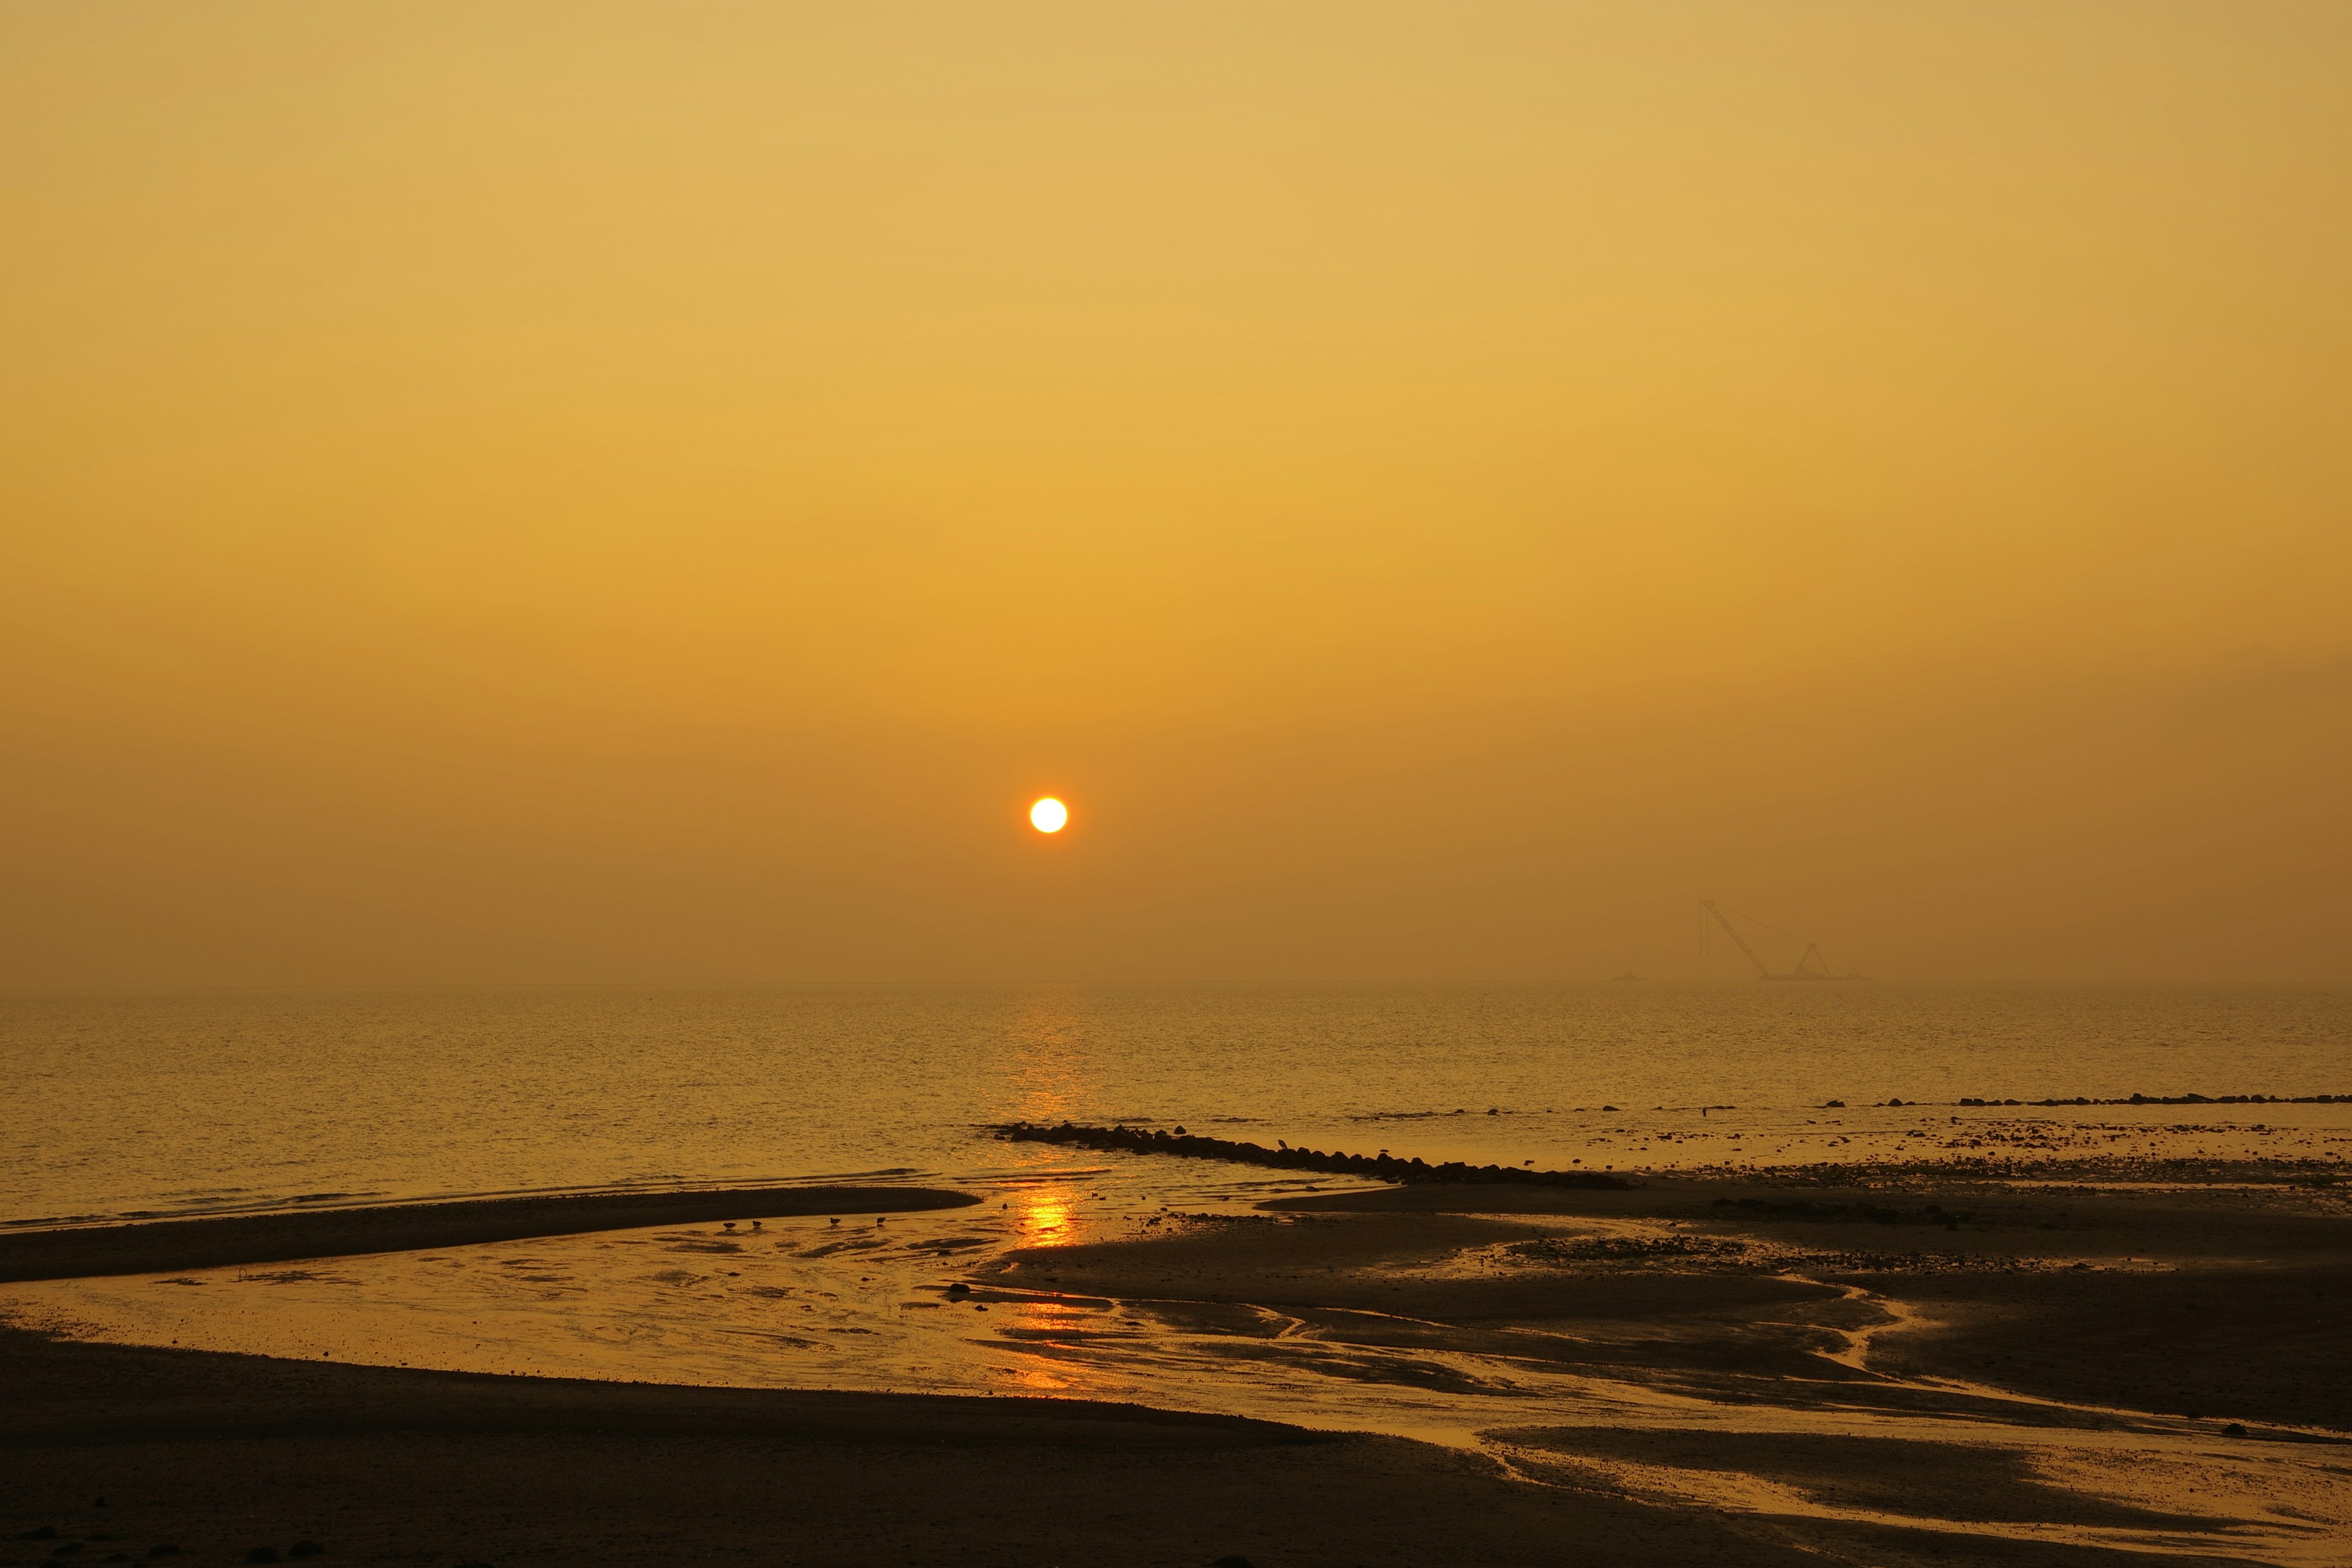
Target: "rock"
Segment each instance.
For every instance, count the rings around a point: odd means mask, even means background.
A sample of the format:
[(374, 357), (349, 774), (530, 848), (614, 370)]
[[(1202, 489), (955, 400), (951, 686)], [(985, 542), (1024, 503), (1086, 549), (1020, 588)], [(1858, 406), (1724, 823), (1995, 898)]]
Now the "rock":
[(56, 1539), (58, 1532), (57, 1528), (46, 1525), (20, 1533), (16, 1539), (22, 1541), (37, 1541)]
[(1185, 1158), (1221, 1159), (1286, 1169), (1316, 1169), (1353, 1173), (1373, 1173), (1398, 1183), (1511, 1183), (1534, 1185), (1624, 1190), (1634, 1184), (1625, 1179), (1590, 1171), (1545, 1171), (1492, 1166), (1473, 1167), (1457, 1161), (1433, 1167), (1419, 1160), (1395, 1161), (1384, 1152), (1377, 1158), (1335, 1151), (1328, 1153), (1303, 1147), (1268, 1150), (1251, 1142), (1139, 1131), (1128, 1126), (1089, 1127), (1015, 1122), (994, 1127), (995, 1136), (1005, 1141), (1048, 1142), (1096, 1150), (1177, 1155)]
[(1209, 1568), (1255, 1568), (1251, 1561), (1238, 1554), (1229, 1554), (1213, 1561)]
[(257, 1546), (249, 1550), (244, 1560), (248, 1563), (257, 1564), (276, 1563), (281, 1560), (280, 1554), (277, 1549), (268, 1546)]
[(2248, 1436), (2247, 1429), (2242, 1424), (2231, 1423), (2225, 1426), (2224, 1431), (2226, 1436), (2240, 1437)]

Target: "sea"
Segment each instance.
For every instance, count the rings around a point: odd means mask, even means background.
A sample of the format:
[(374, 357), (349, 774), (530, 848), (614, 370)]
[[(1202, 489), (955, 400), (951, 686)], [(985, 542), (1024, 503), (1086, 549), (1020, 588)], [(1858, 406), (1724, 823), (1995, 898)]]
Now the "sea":
[[(0, 1144), (0, 1225), (47, 1225), (473, 1195), (845, 1180), (982, 1185), (1102, 1155), (1003, 1143), (991, 1130), (1012, 1121), (1139, 1123), (1328, 1150), (1553, 1168), (1658, 1168), (1684, 1161), (1800, 1162), (1847, 1147), (1866, 1106), (1947, 1107), (1960, 1100), (2352, 1094), (2352, 990), (2338, 987), (1940, 988), (1865, 984), (1685, 985), (1632, 981), (1560, 988), (1207, 988), (1043, 984), (270, 992), (0, 998), (9, 1138)], [(2345, 1122), (2343, 1107), (2200, 1106), (2200, 1126)], [(1188, 1171), (1186, 1192), (1246, 1197), (1255, 1174)], [(2179, 1108), (2006, 1111), (2080, 1120), (2180, 1119)]]

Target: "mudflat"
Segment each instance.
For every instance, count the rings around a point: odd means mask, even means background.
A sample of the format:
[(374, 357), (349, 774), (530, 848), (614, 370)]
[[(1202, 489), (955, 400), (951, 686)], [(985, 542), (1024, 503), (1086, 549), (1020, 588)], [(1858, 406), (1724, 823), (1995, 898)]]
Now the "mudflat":
[[(1385, 1288), (1432, 1316), (1467, 1322), (1535, 1321), (1583, 1293), (1643, 1303), (1630, 1316), (1659, 1322), (1653, 1297), (1686, 1313), (1708, 1310), (1710, 1290), (1748, 1292), (1738, 1324), (1751, 1336), (1774, 1314), (1762, 1309), (1775, 1289), (1809, 1289), (1822, 1305), (1822, 1326), (1857, 1327), (1849, 1300), (1859, 1292), (1885, 1328), (1869, 1337), (1871, 1373), (1993, 1386), (2010, 1394), (2227, 1424), (2267, 1421), (2352, 1434), (2352, 1194), (2345, 1187), (2285, 1184), (2252, 1163), (2201, 1183), (2137, 1187), (2056, 1183), (2023, 1187), (1962, 1180), (1932, 1166), (1890, 1173), (1872, 1188), (1659, 1178), (1631, 1193), (1485, 1192), (1436, 1188), (1276, 1200), (1269, 1210), (1399, 1218), (1474, 1214), (1504, 1225), (1508, 1214), (1568, 1216), (1624, 1228), (1625, 1247), (1537, 1244), (1524, 1266), (1475, 1279), (1391, 1279)], [(1736, 1251), (1675, 1251), (1714, 1239)]]
[(1983, 1563), (2095, 1564), (2132, 1561), (2127, 1553), (1683, 1507), (1585, 1486), (1529, 1485), (1480, 1457), (1394, 1437), (1319, 1435), (1277, 1425), (1052, 1400), (944, 1398), (676, 1388), (404, 1371), (69, 1342), (0, 1331), (0, 1379), (7, 1386), (2, 1558), (22, 1563), (141, 1561), (163, 1544), (202, 1564), (238, 1564), (257, 1547), (325, 1546), (327, 1561), (439, 1564), (698, 1561), (877, 1564), (1204, 1564), (1236, 1556), (1265, 1568), (1385, 1564), (1555, 1564), (1566, 1560), (1649, 1565)]
[(1475, 1441), (1434, 1442), (1095, 1401), (673, 1386), (351, 1365), (0, 1333), (0, 1536), (1, 1561), (132, 1562), (162, 1543), (219, 1564), (308, 1539), (337, 1559), (437, 1565), (719, 1558), (841, 1563), (1205, 1564), (1237, 1557), (1261, 1568), (1423, 1563), (1877, 1564), (2339, 1563), (2352, 1553), (2351, 1217), (2336, 1188), (2282, 1184), (2249, 1170), (2190, 1186), (2000, 1185), (1921, 1168), (1851, 1188), (1782, 1172), (1771, 1182), (1658, 1178), (1628, 1192), (1418, 1188), (1286, 1198), (1254, 1213), (1151, 1216), (1116, 1239), (1006, 1250), (957, 1264), (1001, 1324), (1021, 1302), (1117, 1302), (1072, 1330), (1021, 1319), (1020, 1352), (1070, 1362), (1180, 1344), (1209, 1390), (1264, 1375), (1360, 1385), (1369, 1412), (1394, 1396), (1481, 1413)]
[(166, 1220), (0, 1233), (0, 1282), (144, 1273), (444, 1247), (646, 1226), (787, 1215), (909, 1212), (971, 1205), (979, 1201), (969, 1194), (939, 1189), (877, 1185), (753, 1188), (647, 1193), (547, 1194)]

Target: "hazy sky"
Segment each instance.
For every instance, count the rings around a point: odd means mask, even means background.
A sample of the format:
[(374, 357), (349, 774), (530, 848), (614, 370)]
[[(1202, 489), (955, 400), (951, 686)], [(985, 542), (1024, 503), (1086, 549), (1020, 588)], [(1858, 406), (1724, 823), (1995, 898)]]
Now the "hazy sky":
[[(0, 986), (981, 979), (1549, 982), (1694, 967), (1701, 897), (1820, 938), (1833, 963), (1895, 979), (2352, 979), (2352, 5), (2285, 2), (1176, 0), (9, 0), (0, 39)], [(1056, 839), (1024, 825), (1040, 793), (1074, 808)]]

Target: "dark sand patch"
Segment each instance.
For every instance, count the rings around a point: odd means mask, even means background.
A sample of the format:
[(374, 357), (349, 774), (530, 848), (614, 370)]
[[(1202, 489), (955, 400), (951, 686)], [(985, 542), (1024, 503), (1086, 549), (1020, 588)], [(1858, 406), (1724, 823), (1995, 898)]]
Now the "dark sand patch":
[(1264, 1568), (1423, 1568), (1432, 1564), (1550, 1567), (1570, 1560), (1641, 1568), (1756, 1568), (1974, 1563), (2019, 1568), (2126, 1568), (2152, 1561), (2141, 1553), (1697, 1510), (1509, 1480), (1482, 1458), (1390, 1437), (1330, 1437), (1268, 1423), (1053, 1400), (938, 1398), (622, 1385), (302, 1363), (241, 1356), (60, 1342), (0, 1331), (7, 1485), (0, 1499), (0, 1534), (54, 1527), (60, 1535), (18, 1551), (45, 1559), (57, 1541), (109, 1536), (88, 1558), (172, 1542), (202, 1563), (239, 1563), (251, 1546), (318, 1541), (332, 1562), (408, 1564), (751, 1561), (900, 1567), (909, 1563), (1022, 1568), (1055, 1563), (1191, 1568), (1235, 1553)]
[[(1284, 1198), (1265, 1206), (1280, 1211), (1496, 1226), (1474, 1215), (1512, 1213), (1605, 1220), (1652, 1219), (1692, 1234), (1748, 1240), (1773, 1268), (1830, 1285), (1858, 1287), (1916, 1321), (1873, 1341), (1870, 1365), (1893, 1375), (1972, 1383), (2043, 1398), (2169, 1416), (2198, 1414), (2216, 1423), (2282, 1423), (2352, 1432), (2352, 1222), (2330, 1193), (2284, 1188), (2137, 1191), (1987, 1186), (1958, 1175), (1913, 1170), (1894, 1184), (1840, 1190), (1678, 1178), (1628, 1194), (1417, 1189)], [(1448, 1303), (1435, 1286), (1385, 1292), (1417, 1303), (1419, 1315), (1460, 1322), (1522, 1313), (1530, 1321), (1580, 1319), (1609, 1297), (1640, 1300), (1640, 1275), (1597, 1260), (1538, 1269), (1519, 1294), (1468, 1282)], [(1917, 1212), (1931, 1201), (1971, 1215), (1958, 1229), (1773, 1215), (1771, 1205), (1851, 1199)], [(1661, 1272), (1638, 1316), (1704, 1317), (1710, 1290), (1739, 1292), (1694, 1260), (1690, 1270)], [(1827, 1327), (1851, 1325), (1827, 1314), (1778, 1314)], [(1724, 1196), (1759, 1200), (1764, 1207), (1718, 1206)], [(1536, 1303), (1548, 1299), (1566, 1309), (1549, 1315)]]
[(187, 1219), (0, 1234), (0, 1283), (143, 1273), (425, 1249), (669, 1225), (820, 1215), (904, 1212), (971, 1205), (980, 1201), (970, 1194), (937, 1189), (886, 1186), (833, 1186), (535, 1196)]
[(1650, 1214), (1669, 1195), (1696, 1190), (1699, 1184), (1670, 1178), (1654, 1178), (1641, 1186), (1623, 1191), (1589, 1191), (1542, 1187), (1432, 1185), (1333, 1193), (1313, 1193), (1265, 1201), (1257, 1207), (1277, 1213), (1366, 1213), (1448, 1215), (1607, 1215)]
[(2157, 1273), (2101, 1272), (1901, 1279), (1858, 1279), (1912, 1306), (1927, 1320), (1920, 1329), (1883, 1335), (1874, 1345), (1873, 1363), (1894, 1374), (1969, 1381), (2039, 1396), (2205, 1419), (2221, 1439), (2229, 1423), (2273, 1423), (2352, 1432), (2352, 1263), (2203, 1268)]
[(636, 1563), (751, 1555), (766, 1562), (1200, 1564), (1232, 1552), (1267, 1565), (1435, 1563), (1553, 1563), (1564, 1534), (1595, 1544), (1622, 1563), (1793, 1568), (1812, 1560), (1790, 1548), (1759, 1549), (1715, 1521), (1629, 1501), (1518, 1487), (1475, 1458), (1396, 1439), (1326, 1436), (1273, 1424), (1055, 1400), (938, 1398), (634, 1386), (307, 1364), (246, 1357), (49, 1342), (26, 1333), (0, 1333), (0, 1384), (7, 1388), (5, 1534), (52, 1524), (70, 1538), (97, 1529), (135, 1546), (169, 1540), (210, 1562), (235, 1562), (253, 1544), (316, 1539), (340, 1562)]
[(1141, 1304), (1171, 1320), (1199, 1320), (1210, 1306), (1248, 1304), (1294, 1317), (1321, 1343), (1493, 1354), (1633, 1374), (1647, 1367), (1677, 1378), (1719, 1371), (1741, 1377), (1802, 1377), (1825, 1384), (1868, 1376), (1824, 1357), (1845, 1343), (1841, 1326), (1877, 1314), (1852, 1308), (1839, 1287), (1755, 1272), (1674, 1274), (1610, 1268), (1567, 1274), (1516, 1266), (1462, 1275), (1444, 1267), (1465, 1249), (1504, 1247), (1549, 1234), (1508, 1221), (1460, 1215), (1368, 1214), (1323, 1224), (1208, 1226), (1141, 1242), (1118, 1241), (1017, 1252), (1003, 1261), (994, 1278), (1029, 1289), (1077, 1292)]

